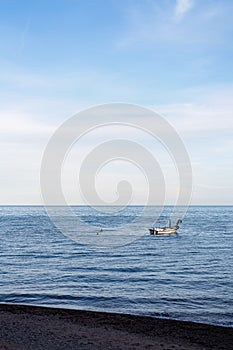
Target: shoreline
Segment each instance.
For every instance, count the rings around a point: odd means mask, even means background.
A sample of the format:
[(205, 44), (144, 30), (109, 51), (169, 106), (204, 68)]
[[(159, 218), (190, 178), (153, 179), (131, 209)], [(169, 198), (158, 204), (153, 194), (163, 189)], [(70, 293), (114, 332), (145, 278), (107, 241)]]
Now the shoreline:
[(0, 304), (0, 350), (17, 350), (46, 349), (50, 350), (67, 349), (89, 350), (116, 349), (128, 350), (147, 349), (163, 350), (167, 349), (194, 350), (230, 350), (233, 346), (233, 327), (211, 325), (200, 323), (167, 319), (116, 313), (100, 312), (49, 307), (14, 304)]

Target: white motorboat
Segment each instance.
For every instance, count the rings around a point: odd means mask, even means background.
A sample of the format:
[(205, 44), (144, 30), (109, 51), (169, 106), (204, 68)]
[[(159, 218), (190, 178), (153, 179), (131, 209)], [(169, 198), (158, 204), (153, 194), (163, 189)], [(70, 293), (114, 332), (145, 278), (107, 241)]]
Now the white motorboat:
[(167, 225), (163, 226), (160, 224), (165, 222), (163, 221), (165, 220), (156, 220), (155, 225), (156, 223), (156, 226), (149, 229), (150, 234), (153, 235), (165, 235), (176, 234), (178, 229), (179, 229), (179, 225), (183, 222), (182, 221), (180, 218), (177, 222), (175, 226), (171, 226), (171, 219), (167, 220)]

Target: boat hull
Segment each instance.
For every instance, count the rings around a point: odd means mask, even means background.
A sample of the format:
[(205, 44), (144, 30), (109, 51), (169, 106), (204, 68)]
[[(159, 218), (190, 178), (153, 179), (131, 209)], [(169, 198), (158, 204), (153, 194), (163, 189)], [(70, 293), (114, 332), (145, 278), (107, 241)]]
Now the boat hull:
[(164, 235), (177, 234), (177, 229), (173, 228), (151, 228), (149, 229), (150, 235)]

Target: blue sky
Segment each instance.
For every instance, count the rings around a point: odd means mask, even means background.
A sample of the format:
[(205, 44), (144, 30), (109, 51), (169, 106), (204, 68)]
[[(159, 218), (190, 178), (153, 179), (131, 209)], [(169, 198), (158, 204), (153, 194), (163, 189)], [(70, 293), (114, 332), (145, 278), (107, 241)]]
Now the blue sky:
[(233, 24), (232, 20), (233, 2), (212, 0), (92, 0), (86, 1), (74, 0), (42, 1), (34, 2), (30, 1), (0, 0), (0, 93), (1, 143), (0, 156), (2, 167), (0, 175), (2, 204), (26, 204), (41, 203), (39, 179), (40, 164), (45, 146), (53, 132), (65, 119), (82, 109), (97, 104), (109, 102), (123, 102), (139, 104), (153, 109), (163, 115), (177, 130), (184, 142), (191, 158), (194, 178), (193, 204), (233, 204), (233, 166), (232, 162), (233, 148), (233, 71), (232, 67), (233, 47)]

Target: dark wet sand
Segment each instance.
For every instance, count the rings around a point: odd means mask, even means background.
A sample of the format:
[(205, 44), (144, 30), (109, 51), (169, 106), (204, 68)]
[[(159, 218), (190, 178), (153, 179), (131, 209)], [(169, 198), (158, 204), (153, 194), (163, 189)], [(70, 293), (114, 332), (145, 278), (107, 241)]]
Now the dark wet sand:
[(217, 349), (228, 350), (233, 350), (233, 328), (214, 326), (189, 322), (185, 322), (122, 314), (82, 311), (52, 308), (20, 305), (0, 304), (0, 350), (41, 350), (58, 350), (62, 349), (66, 350), (73, 349), (83, 350), (128, 349), (134, 350), (139, 349), (178, 350), (213, 350)]

